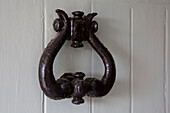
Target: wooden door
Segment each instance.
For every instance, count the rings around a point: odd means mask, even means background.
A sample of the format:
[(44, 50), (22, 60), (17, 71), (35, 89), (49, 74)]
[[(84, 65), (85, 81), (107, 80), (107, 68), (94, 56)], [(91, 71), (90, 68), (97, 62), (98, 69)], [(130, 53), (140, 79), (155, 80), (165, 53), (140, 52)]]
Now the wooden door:
[[(170, 38), (169, 34), (170, 20), (170, 2), (167, 0), (23, 0), (0, 0), (0, 113), (170, 113), (170, 82)], [(55, 36), (56, 32), (53, 30), (52, 23), (57, 16), (55, 12), (57, 8), (63, 9), (71, 16), (72, 16), (71, 12), (77, 10), (84, 11), (86, 15), (90, 12), (97, 12), (98, 14), (95, 19), (99, 25), (99, 29), (96, 34), (101, 41), (109, 50), (112, 54), (116, 62), (117, 74), (115, 85), (107, 96), (100, 98), (93, 98), (85, 97), (85, 103), (79, 106), (71, 104), (71, 99), (68, 99), (55, 101), (48, 98), (44, 95), (40, 88), (38, 78), (38, 63), (43, 50), (51, 39)], [(69, 41), (65, 43), (55, 60), (54, 67), (55, 77), (57, 78), (65, 72), (73, 72), (82, 71), (89, 77), (101, 78), (104, 72), (104, 68), (101, 60), (94, 50), (85, 42), (85, 47), (78, 49), (70, 48), (70, 43)]]

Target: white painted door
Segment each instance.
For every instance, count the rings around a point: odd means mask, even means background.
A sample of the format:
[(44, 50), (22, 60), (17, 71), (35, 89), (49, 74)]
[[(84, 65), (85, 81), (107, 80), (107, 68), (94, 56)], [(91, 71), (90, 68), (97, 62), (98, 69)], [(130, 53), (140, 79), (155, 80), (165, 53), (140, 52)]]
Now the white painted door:
[[(170, 1), (166, 0), (23, 0), (0, 0), (0, 113), (170, 113), (170, 82), (170, 37), (169, 33), (170, 21)], [(84, 11), (86, 15), (90, 12), (98, 12), (96, 19), (99, 25), (99, 30), (96, 34), (101, 41), (109, 50), (112, 54), (116, 62), (117, 74), (116, 83), (108, 95), (102, 98), (85, 98), (85, 103), (79, 106), (73, 105), (70, 99), (55, 101), (44, 96), (40, 88), (38, 78), (38, 63), (43, 50), (49, 41), (54, 37), (56, 33), (53, 29), (52, 24), (54, 20), (57, 16), (55, 11), (58, 7), (66, 11), (69, 16), (72, 16), (71, 12), (77, 10)], [(101, 60), (94, 50), (93, 50), (87, 42), (84, 48), (76, 49), (70, 47), (70, 42), (66, 42), (55, 60), (54, 67), (56, 78), (65, 72), (73, 72), (82, 71), (89, 77), (101, 78), (103, 74), (104, 68)]]

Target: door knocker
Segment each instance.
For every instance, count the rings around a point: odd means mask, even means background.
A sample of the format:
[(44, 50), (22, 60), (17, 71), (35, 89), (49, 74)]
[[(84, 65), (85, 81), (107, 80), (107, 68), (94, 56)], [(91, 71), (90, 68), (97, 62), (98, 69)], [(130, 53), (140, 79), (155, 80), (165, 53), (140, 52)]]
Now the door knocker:
[[(97, 13), (91, 13), (84, 17), (84, 13), (80, 11), (75, 11), (72, 13), (75, 17), (69, 18), (65, 12), (57, 8), (56, 13), (58, 14), (59, 18), (58, 18), (54, 21), (53, 26), (55, 31), (58, 32), (58, 36), (51, 40), (51, 41), (44, 50), (39, 63), (39, 80), (41, 88), (46, 96), (50, 98), (55, 100), (60, 99), (69, 98), (73, 97), (72, 103), (77, 104), (79, 104), (84, 103), (84, 99), (82, 97), (86, 95), (92, 97), (100, 97), (106, 95), (111, 89), (115, 81), (116, 75), (116, 70), (114, 60), (112, 56), (105, 46), (101, 43), (94, 33), (97, 32), (98, 28), (98, 24), (96, 21), (92, 21), (93, 17), (97, 15)], [(56, 56), (59, 51), (67, 39), (72, 41), (71, 47), (76, 48), (84, 47), (82, 41), (88, 41), (88, 42), (92, 47), (99, 55), (103, 61), (105, 67), (105, 71), (104, 75), (101, 80), (99, 80), (94, 78), (90, 78), (82, 79), (86, 76), (83, 72), (69, 73), (64, 73), (59, 79), (55, 80), (55, 78), (53, 74), (53, 63)]]

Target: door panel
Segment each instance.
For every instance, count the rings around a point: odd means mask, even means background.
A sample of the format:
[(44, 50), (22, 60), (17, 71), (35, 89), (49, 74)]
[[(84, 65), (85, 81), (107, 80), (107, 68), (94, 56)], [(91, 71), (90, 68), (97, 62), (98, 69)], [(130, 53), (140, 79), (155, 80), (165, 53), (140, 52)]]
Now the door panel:
[[(1, 0), (0, 3), (0, 82), (0, 113), (170, 113), (170, 83), (169, 85), (170, 77), (170, 45), (169, 33), (170, 21), (170, 5), (168, 0), (95, 0), (24, 0), (26, 1), (18, 0), (13, 1), (9, 0)], [(77, 10), (82, 10), (87, 14), (90, 12), (97, 12), (98, 14), (94, 19), (99, 23), (99, 29), (96, 34), (99, 39), (108, 49), (112, 54), (115, 60), (117, 72), (115, 84), (109, 93), (109, 94), (101, 98), (93, 98), (85, 97), (85, 103), (78, 106), (71, 103), (72, 99), (68, 99), (55, 101), (48, 98), (41, 91), (38, 79), (38, 64), (43, 50), (50, 41), (56, 34), (52, 26), (54, 19), (59, 18), (55, 12), (56, 8), (61, 8), (69, 14), (69, 16), (73, 16), (70, 12)], [(62, 48), (56, 58), (54, 64), (54, 74), (56, 79), (66, 72), (84, 72), (87, 77), (94, 77), (100, 79), (104, 73), (104, 67), (102, 61), (95, 51), (90, 46), (87, 42), (83, 42), (85, 47), (76, 49), (70, 47), (71, 42), (67, 41)]]
[(164, 44), (165, 36), (164, 26), (165, 22), (165, 8), (163, 8), (163, 5), (157, 4), (149, 4), (137, 3), (133, 8), (134, 13), (133, 16), (133, 49), (133, 103), (133, 112), (136, 113), (165, 113), (165, 109), (164, 108), (165, 104), (164, 95), (164, 86), (165, 74), (164, 70), (165, 66), (164, 64), (165, 52), (164, 50), (165, 48)]
[(37, 67), (39, 63), (39, 59), (42, 52), (43, 24), (42, 17), (41, 13), (43, 9), (42, 1), (40, 0), (35, 1), (31, 0), (24, 1), (20, 0), (10, 1), (12, 0), (1, 0), (0, 3), (0, 113), (41, 113), (42, 108), (41, 107), (41, 100), (42, 98), (38, 80), (38, 71)]

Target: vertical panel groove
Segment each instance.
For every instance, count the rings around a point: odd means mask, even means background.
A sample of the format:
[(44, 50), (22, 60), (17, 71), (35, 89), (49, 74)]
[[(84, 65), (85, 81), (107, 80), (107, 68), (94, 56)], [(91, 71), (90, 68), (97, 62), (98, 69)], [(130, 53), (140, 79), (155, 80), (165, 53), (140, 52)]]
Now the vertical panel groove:
[(43, 92), (42, 99), (42, 103), (41, 104), (42, 108), (41, 109), (42, 113), (44, 113), (44, 94)]
[[(42, 3), (42, 7), (43, 7), (42, 11), (42, 15), (43, 27), (42, 40), (42, 49), (46, 48), (45, 47), (45, 0), (43, 0)], [(43, 93), (42, 102), (42, 113), (45, 113), (45, 102), (44, 104), (45, 100), (45, 96), (43, 92), (41, 93)]]
[(133, 113), (133, 8), (130, 8), (130, 113)]
[(92, 13), (93, 9), (93, 0), (90, 0), (90, 10)]
[(165, 38), (164, 47), (165, 51), (164, 49), (164, 54), (165, 58), (164, 63), (165, 70), (163, 71), (165, 71), (164, 78), (164, 105), (165, 113), (168, 113), (168, 11), (169, 10), (165, 9)]

